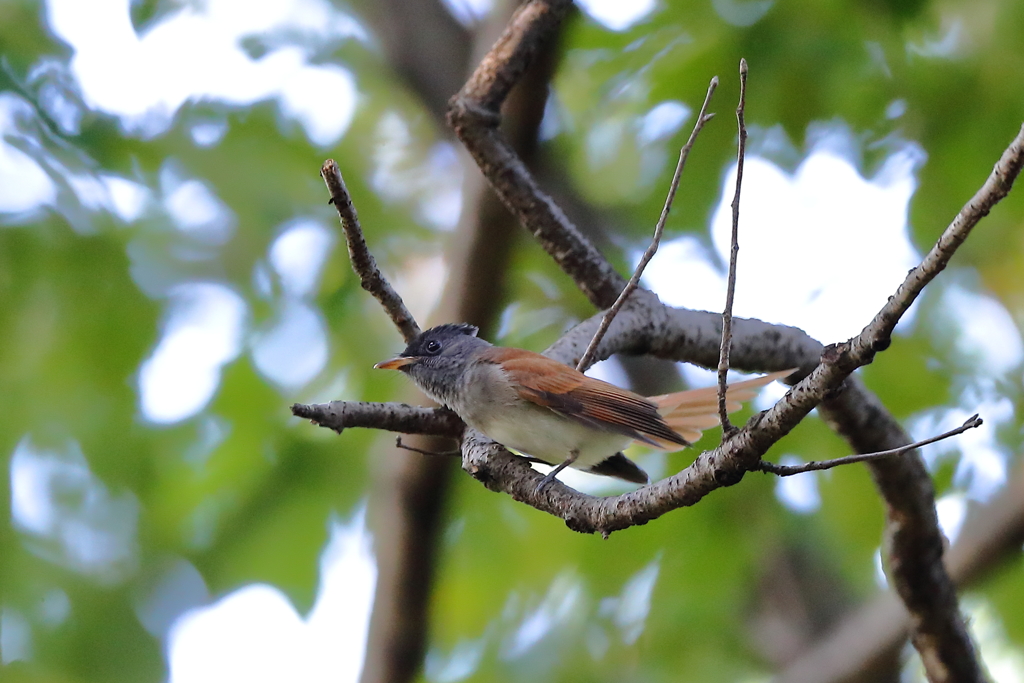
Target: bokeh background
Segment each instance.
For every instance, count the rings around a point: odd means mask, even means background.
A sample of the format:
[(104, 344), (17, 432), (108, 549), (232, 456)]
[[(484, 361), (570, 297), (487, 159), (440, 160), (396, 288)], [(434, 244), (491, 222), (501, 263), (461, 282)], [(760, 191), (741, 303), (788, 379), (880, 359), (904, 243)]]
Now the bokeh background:
[[(372, 251), (422, 322), (436, 315), (450, 274), (464, 266), (464, 226), (480, 219), (479, 176), (442, 122), (444, 104), (511, 11), (497, 0), (333, 0), (0, 0), (0, 458), (0, 679), (29, 681), (356, 681), (361, 671), (380, 559), (388, 556), (383, 465), (395, 457), (392, 436), (356, 429), (338, 435), (289, 416), (293, 401), (417, 399), (397, 373), (375, 373), (370, 367), (402, 347), (400, 336), (350, 271), (336, 217), (318, 173), (323, 158), (337, 158), (357, 205)], [(676, 157), (713, 74), (722, 78), (710, 123), (691, 156), (661, 250), (644, 281), (669, 304), (719, 310), (734, 157), (738, 59), (748, 59), (750, 148), (743, 200), (737, 314), (799, 326), (826, 344), (855, 335), (981, 183), (1024, 119), (1024, 5), (1014, 0), (882, 0), (823, 3), (810, 0), (588, 1), (564, 25), (534, 91), (534, 122), (520, 142), (542, 182), (623, 273), (636, 262), (657, 219)], [(881, 546), (884, 508), (859, 465), (780, 481), (753, 475), (694, 506), (604, 540), (569, 532), (560, 521), (488, 491), (452, 466), (436, 496), (438, 523), (425, 564), (429, 613), (421, 680), (758, 681), (771, 677), (858, 604), (887, 589)], [(1019, 188), (977, 230), (863, 377), (913, 435), (923, 439), (980, 411), (986, 427), (922, 451), (934, 478), (942, 527), (954, 543), (963, 521), (999, 495), (1020, 469), (1024, 359), (1024, 192)], [(486, 315), (493, 341), (540, 350), (594, 310), (521, 230), (482, 276), (493, 292)], [(1019, 547), (963, 592), (963, 607), (990, 674), (998, 681), (1024, 681), (1024, 573)], [(711, 374), (696, 368), (613, 359), (596, 367), (597, 375), (645, 391), (711, 383)], [(768, 455), (783, 462), (843, 456), (847, 447), (813, 415)], [(664, 455), (631, 453), (656, 477), (682, 469), (694, 452)], [(619, 493), (617, 484), (578, 474), (568, 481), (592, 493)], [(919, 666), (908, 649), (893, 675), (918, 680)], [(758, 408), (782, 390), (768, 388)]]

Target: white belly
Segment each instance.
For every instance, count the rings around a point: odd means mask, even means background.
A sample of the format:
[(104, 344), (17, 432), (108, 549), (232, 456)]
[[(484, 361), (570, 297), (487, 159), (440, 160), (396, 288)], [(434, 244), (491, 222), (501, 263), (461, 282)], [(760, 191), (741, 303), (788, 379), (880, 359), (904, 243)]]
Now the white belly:
[(559, 464), (576, 451), (577, 459), (571, 466), (581, 469), (589, 469), (627, 447), (632, 440), (620, 434), (595, 430), (563, 417), (548, 409), (527, 404), (525, 408), (512, 409), (505, 417), (473, 426), (494, 440), (517, 451), (552, 464)]

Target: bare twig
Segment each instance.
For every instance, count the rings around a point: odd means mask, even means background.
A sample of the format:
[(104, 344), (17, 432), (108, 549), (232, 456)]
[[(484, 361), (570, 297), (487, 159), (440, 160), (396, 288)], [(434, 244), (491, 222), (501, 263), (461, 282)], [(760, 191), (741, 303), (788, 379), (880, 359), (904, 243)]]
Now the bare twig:
[(319, 426), (332, 429), (340, 433), (346, 428), (357, 427), (373, 428), (409, 434), (419, 434), (457, 438), (462, 434), (465, 425), (455, 413), (445, 408), (428, 408), (412, 406), (402, 403), (380, 403), (334, 401), (324, 404), (295, 404), (290, 408), (295, 416), (310, 420)]
[(780, 465), (762, 460), (756, 469), (780, 476), (790, 476), (806, 472), (830, 469), (838, 466), (902, 455), (914, 449), (958, 435), (970, 429), (981, 426), (984, 422), (976, 413), (959, 427), (936, 436), (897, 448), (865, 454), (858, 454), (822, 461), (813, 461), (799, 465), (790, 466)]
[(1024, 163), (1024, 125), (1018, 134), (1001, 156), (983, 185), (961, 210), (918, 266), (911, 270), (888, 303), (862, 332), (847, 343), (849, 356), (870, 362), (876, 352), (887, 348), (892, 331), (926, 285), (944, 269), (958, 248), (966, 239), (976, 224), (1002, 199), (1008, 194)]
[(740, 78), (740, 93), (736, 114), (738, 126), (738, 143), (735, 191), (732, 203), (732, 223), (730, 256), (726, 300), (722, 321), (722, 334), (718, 367), (718, 401), (720, 421), (723, 429), (723, 439), (731, 436), (736, 430), (728, 416), (726, 396), (727, 388), (727, 375), (729, 367), (732, 338), (732, 314), (735, 294), (737, 259), (739, 250), (738, 241), (739, 206), (745, 155), (746, 132), (744, 119), (745, 107), (745, 95), (748, 67), (745, 59), (741, 58), (739, 70)]
[(397, 448), (429, 456), (442, 456), (453, 457), (458, 456), (462, 453), (459, 449), (455, 449), (443, 451), (439, 451), (423, 449), (405, 444), (403, 441), (401, 436), (397, 436), (395, 444)]
[(614, 303), (605, 314), (601, 323), (576, 366), (577, 371), (584, 372), (593, 361), (598, 345), (629, 296), (637, 287), (644, 270), (657, 251), (672, 204), (676, 195), (683, 170), (690, 151), (704, 125), (714, 117), (713, 113), (706, 113), (710, 101), (718, 84), (717, 76), (712, 78), (707, 91), (706, 96), (690, 136), (680, 151), (679, 157), (662, 212), (657, 223), (652, 240), (631, 277)]
[(334, 204), (341, 219), (353, 269), (359, 277), (362, 288), (370, 293), (379, 301), (398, 329), (407, 343), (416, 337), (420, 332), (420, 328), (400, 297), (381, 273), (366, 244), (356, 211), (337, 164), (333, 159), (329, 159), (322, 165), (321, 174), (331, 194), (330, 202)]

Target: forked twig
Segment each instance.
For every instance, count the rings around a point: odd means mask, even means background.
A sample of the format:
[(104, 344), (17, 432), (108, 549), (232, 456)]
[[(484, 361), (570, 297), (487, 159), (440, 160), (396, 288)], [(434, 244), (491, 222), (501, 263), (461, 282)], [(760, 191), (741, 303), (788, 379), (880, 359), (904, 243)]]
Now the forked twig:
[(357, 213), (338, 166), (333, 159), (329, 159), (322, 165), (321, 174), (331, 194), (330, 203), (334, 204), (340, 216), (353, 269), (359, 277), (362, 288), (373, 295), (380, 303), (401, 333), (407, 343), (420, 334), (420, 328), (400, 297), (380, 271), (373, 256), (368, 249), (359, 221)]
[(686, 161), (698, 135), (706, 123), (714, 117), (714, 113), (705, 113), (719, 82), (717, 76), (711, 79), (704, 101), (692, 131), (687, 141), (681, 149), (678, 161), (665, 203), (655, 229), (651, 244), (647, 248), (633, 274), (613, 304), (607, 311), (576, 367), (581, 373), (588, 368), (592, 362), (598, 347), (615, 317), (619, 312), (632, 292), (638, 287), (643, 271), (652, 259), (659, 247), (665, 224), (677, 191)]
[(746, 132), (744, 119), (745, 105), (745, 93), (748, 67), (745, 59), (741, 58), (739, 67), (740, 81), (740, 90), (739, 101), (736, 111), (739, 133), (737, 159), (737, 171), (734, 195), (732, 203), (732, 225), (730, 255), (726, 300), (723, 316), (722, 335), (718, 368), (718, 402), (719, 414), (723, 432), (723, 439), (727, 438), (737, 430), (728, 417), (726, 396), (727, 388), (726, 378), (729, 367), (732, 338), (732, 317), (736, 280), (737, 257), (739, 249), (738, 239), (739, 206), (745, 154)]
[(958, 435), (970, 429), (982, 426), (983, 420), (976, 414), (967, 420), (959, 427), (939, 435), (894, 449), (864, 454), (858, 454), (822, 461), (813, 461), (799, 465), (787, 466), (763, 461), (755, 468), (763, 472), (784, 476), (790, 476), (806, 472), (830, 469), (837, 466), (902, 455), (914, 449)]

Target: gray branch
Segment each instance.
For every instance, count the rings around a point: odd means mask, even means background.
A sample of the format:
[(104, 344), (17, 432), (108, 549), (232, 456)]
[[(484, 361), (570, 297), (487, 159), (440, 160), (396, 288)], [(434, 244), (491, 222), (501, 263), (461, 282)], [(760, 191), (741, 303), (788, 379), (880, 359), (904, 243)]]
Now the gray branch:
[(417, 434), (458, 438), (464, 429), (464, 424), (455, 413), (445, 408), (427, 408), (392, 402), (384, 403), (333, 401), (325, 404), (295, 404), (290, 408), (295, 416), (310, 420), (319, 426), (332, 429), (340, 434), (344, 429), (355, 427), (371, 428), (408, 434)]

